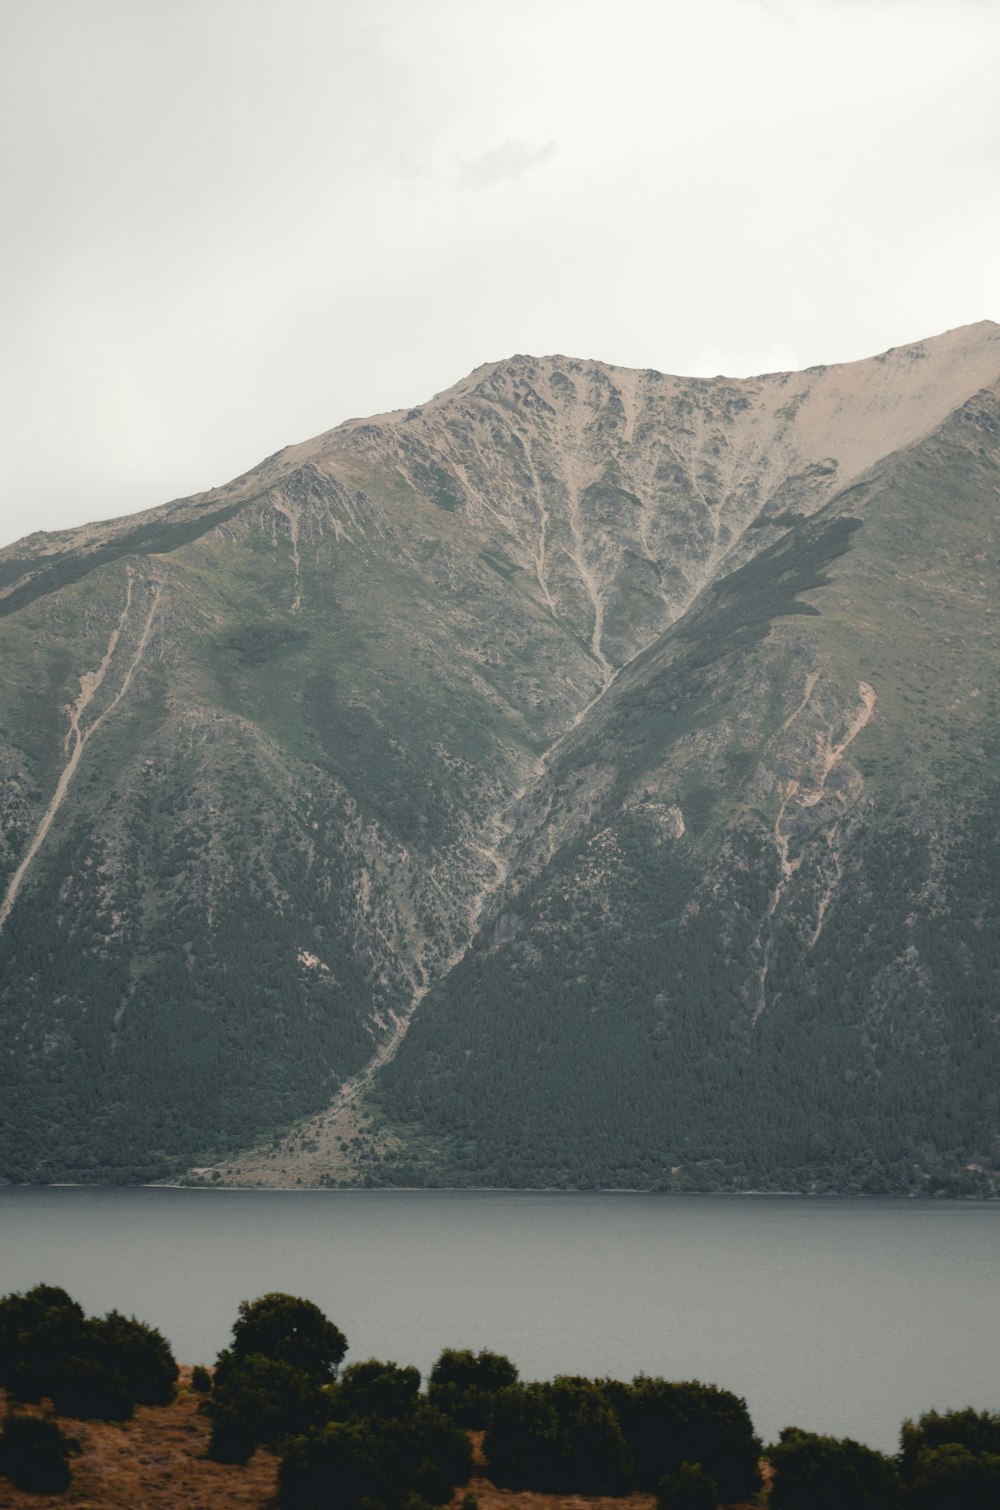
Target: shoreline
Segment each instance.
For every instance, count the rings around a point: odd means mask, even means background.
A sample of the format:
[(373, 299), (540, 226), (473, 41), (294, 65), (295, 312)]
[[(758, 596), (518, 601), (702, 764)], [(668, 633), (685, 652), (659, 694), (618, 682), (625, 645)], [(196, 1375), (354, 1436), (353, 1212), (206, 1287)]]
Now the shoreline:
[(670, 1191), (642, 1189), (637, 1187), (597, 1187), (592, 1189), (553, 1187), (435, 1186), (284, 1186), (266, 1185), (186, 1184), (173, 1181), (152, 1182), (146, 1181), (102, 1183), (59, 1181), (47, 1182), (0, 1182), (0, 1196), (4, 1190), (84, 1190), (97, 1191), (150, 1190), (210, 1193), (342, 1195), (373, 1197), (397, 1195), (483, 1195), (515, 1197), (529, 1195), (566, 1197), (627, 1196), (669, 1200), (756, 1200), (771, 1199), (825, 1202), (891, 1202), (898, 1204), (913, 1202), (941, 1205), (950, 1203), (977, 1206), (1000, 1205), (1000, 1196), (950, 1195), (925, 1195), (917, 1193), (809, 1192), (790, 1190), (706, 1191)]

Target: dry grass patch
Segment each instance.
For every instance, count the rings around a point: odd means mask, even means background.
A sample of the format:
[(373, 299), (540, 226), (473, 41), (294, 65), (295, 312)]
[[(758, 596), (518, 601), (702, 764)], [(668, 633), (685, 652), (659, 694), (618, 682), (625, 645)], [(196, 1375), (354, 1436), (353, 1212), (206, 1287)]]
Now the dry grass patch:
[(245, 1467), (218, 1464), (208, 1460), (209, 1421), (197, 1411), (203, 1397), (190, 1390), (191, 1369), (182, 1365), (176, 1401), (165, 1407), (137, 1407), (133, 1419), (120, 1425), (54, 1417), (68, 1436), (78, 1439), (82, 1452), (72, 1459), (73, 1481), (62, 1495), (34, 1495), (17, 1490), (5, 1479), (0, 1478), (0, 1510), (42, 1510), (73, 1506), (77, 1510), (230, 1510), (275, 1510), (278, 1460), (261, 1448)]

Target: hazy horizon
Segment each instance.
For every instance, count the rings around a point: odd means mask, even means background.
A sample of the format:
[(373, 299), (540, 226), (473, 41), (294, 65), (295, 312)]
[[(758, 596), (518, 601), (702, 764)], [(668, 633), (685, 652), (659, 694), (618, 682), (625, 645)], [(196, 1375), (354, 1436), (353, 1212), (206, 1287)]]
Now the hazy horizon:
[(262, 0), (216, 0), (214, 5), (10, 0), (2, 16), (4, 101), (3, 178), (9, 223), (0, 381), (6, 462), (0, 542), (153, 506), (229, 480), (277, 449), (354, 417), (420, 403), (483, 364), (520, 352), (559, 353), (675, 373), (739, 375), (856, 360), (995, 315), (1000, 198), (993, 192), (1000, 142), (993, 81), (1000, 11), (975, 0), (809, 0), (625, 1), (612, 24), (596, 3), (495, 3), (300, 0), (279, 10)]

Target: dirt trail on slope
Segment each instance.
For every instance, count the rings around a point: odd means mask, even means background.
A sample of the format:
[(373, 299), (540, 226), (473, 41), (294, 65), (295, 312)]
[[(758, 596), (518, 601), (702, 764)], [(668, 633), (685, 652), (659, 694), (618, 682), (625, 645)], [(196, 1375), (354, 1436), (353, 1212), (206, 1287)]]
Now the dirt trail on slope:
[[(789, 860), (790, 835), (783, 830), (789, 806), (794, 800), (801, 810), (815, 807), (825, 794), (829, 776), (842, 760), (846, 751), (871, 720), (877, 699), (874, 687), (862, 680), (857, 686), (861, 706), (847, 719), (844, 737), (836, 744), (832, 744), (832, 730), (827, 735), (827, 749), (822, 753), (818, 779), (805, 788), (801, 780), (791, 779), (786, 782), (772, 834), (779, 856), (779, 878), (770, 896), (766, 912), (757, 935), (757, 944), (761, 945), (764, 933), (768, 933), (759, 975), (759, 994), (751, 1025), (755, 1026), (766, 1007), (766, 984), (772, 956), (774, 940), (770, 930), (772, 921), (792, 878), (801, 866), (802, 857)], [(835, 878), (820, 900), (815, 927), (807, 947), (812, 948), (821, 933), (825, 916), (840, 876), (839, 856), (833, 848), (832, 829), (826, 836), (833, 855), (836, 869)], [(777, 733), (784, 733), (810, 702), (818, 677), (811, 674), (807, 681), (805, 696)]]
[(49, 803), (9, 884), (0, 907), (0, 930), (5, 926), (21, 888), (49, 832), (69, 789), (86, 745), (127, 693), (137, 668), (145, 653), (163, 591), (157, 587), (136, 647), (117, 694), (100, 715), (85, 729), (81, 728), (82, 719), (103, 684), (114, 657), (120, 636), (126, 626), (133, 599), (133, 574), (128, 572), (125, 603), (119, 621), (111, 633), (105, 653), (97, 669), (81, 675), (79, 696), (68, 709), (69, 727), (62, 747), (68, 758)]
[(843, 740), (824, 754), (820, 781), (800, 799), (803, 807), (815, 806), (822, 798), (830, 774), (842, 759), (845, 752), (867, 725), (873, 714), (876, 701), (875, 689), (868, 683), (862, 681), (857, 685), (862, 707), (847, 721), (847, 731)]
[(586, 555), (581, 504), (585, 491), (593, 479), (584, 460), (586, 423), (583, 409), (577, 403), (572, 410), (568, 442), (564, 433), (562, 442), (568, 523), (572, 544), (569, 554), (592, 606), (593, 618), (590, 649), (600, 668), (605, 690), (614, 676), (612, 668), (602, 649), (605, 603), (600, 581)]
[(510, 833), (509, 816), (528, 790), (527, 784), (516, 790), (495, 822), (489, 844), (474, 843), (470, 845), (494, 867), (495, 879), (483, 883), (470, 899), (467, 937), (438, 968), (433, 978), (414, 984), (405, 1011), (392, 1015), (392, 1029), (362, 1068), (344, 1082), (327, 1108), (299, 1124), (274, 1144), (260, 1143), (227, 1163), (191, 1168), (187, 1177), (201, 1183), (212, 1181), (242, 1186), (284, 1188), (293, 1184), (317, 1185), (325, 1178), (352, 1178), (357, 1172), (356, 1162), (343, 1146), (367, 1137), (361, 1103), (377, 1072), (395, 1057), (416, 1012), (433, 985), (450, 973), (461, 962), (476, 935), (486, 906), (504, 885), (509, 867), (502, 848)]
[(299, 544), (301, 510), (298, 505), (278, 498), (274, 502), (274, 510), (288, 521), (290, 550), (294, 572), (295, 589), (290, 611), (296, 613), (300, 612), (302, 599), (301, 586), (301, 562)]

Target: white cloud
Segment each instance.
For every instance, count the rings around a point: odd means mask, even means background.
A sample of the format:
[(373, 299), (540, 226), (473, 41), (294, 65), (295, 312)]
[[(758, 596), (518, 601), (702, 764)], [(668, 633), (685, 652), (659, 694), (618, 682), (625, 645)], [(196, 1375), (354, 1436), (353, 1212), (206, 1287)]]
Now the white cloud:
[(742, 351), (719, 348), (703, 350), (683, 364), (684, 374), (694, 376), (712, 377), (720, 375), (741, 378), (779, 372), (798, 371), (805, 365), (791, 347), (779, 344), (763, 350)]
[(488, 188), (504, 180), (518, 177), (550, 160), (556, 152), (556, 143), (552, 141), (537, 144), (509, 139), (498, 146), (486, 150), (471, 160), (459, 159), (459, 178), (463, 187), (478, 189)]

